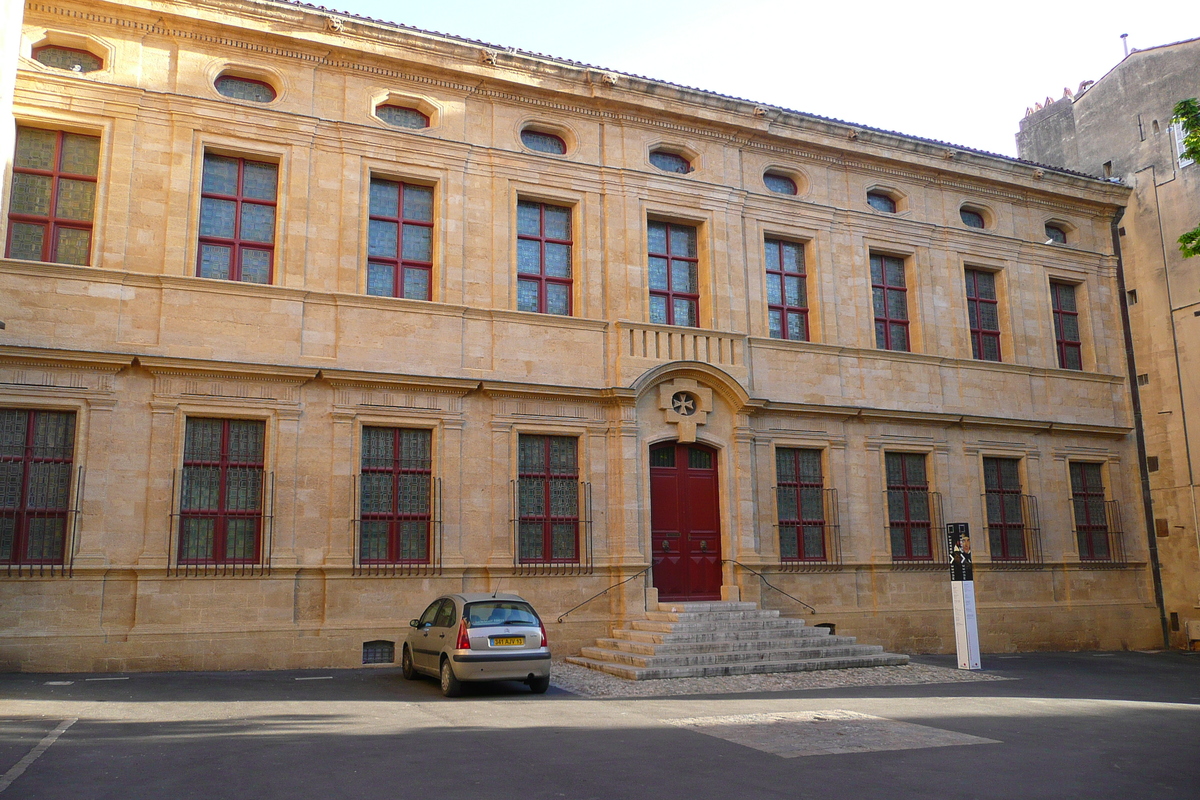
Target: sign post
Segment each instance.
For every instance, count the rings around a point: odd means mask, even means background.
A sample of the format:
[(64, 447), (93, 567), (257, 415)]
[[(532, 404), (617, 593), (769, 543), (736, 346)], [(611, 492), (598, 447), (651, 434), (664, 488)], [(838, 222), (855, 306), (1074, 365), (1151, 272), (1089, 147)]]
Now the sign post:
[(980, 660), (969, 525), (965, 523), (950, 523), (946, 527), (950, 566), (956, 646), (959, 669), (981, 670)]

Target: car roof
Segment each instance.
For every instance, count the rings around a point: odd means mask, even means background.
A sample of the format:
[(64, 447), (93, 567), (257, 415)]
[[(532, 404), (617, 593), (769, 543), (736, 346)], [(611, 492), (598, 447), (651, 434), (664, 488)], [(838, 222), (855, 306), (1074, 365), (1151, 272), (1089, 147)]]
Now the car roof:
[(458, 599), (464, 603), (471, 603), (492, 600), (501, 600), (510, 601), (527, 602), (525, 599), (517, 595), (509, 593), (456, 593), (448, 596)]

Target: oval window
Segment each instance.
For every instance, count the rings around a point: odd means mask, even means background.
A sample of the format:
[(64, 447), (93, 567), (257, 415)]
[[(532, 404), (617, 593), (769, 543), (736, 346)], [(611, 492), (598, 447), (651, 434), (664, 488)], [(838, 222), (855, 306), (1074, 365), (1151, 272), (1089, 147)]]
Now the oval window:
[(766, 173), (763, 177), (764, 184), (771, 192), (786, 195), (798, 195), (798, 189), (795, 181), (789, 177), (775, 173)]
[(96, 71), (104, 68), (102, 59), (88, 51), (51, 45), (35, 48), (32, 53), (33, 59), (46, 66), (81, 73)]
[(521, 132), (520, 137), (524, 146), (534, 151), (551, 154), (562, 155), (566, 153), (566, 144), (563, 139), (555, 135), (527, 129)]
[(869, 206), (879, 211), (890, 213), (895, 213), (897, 209), (896, 201), (889, 195), (882, 192), (867, 192), (867, 202)]
[(963, 223), (969, 227), (978, 228), (982, 229), (986, 227), (983, 215), (977, 211), (966, 208), (960, 209), (960, 217)]
[(689, 161), (685, 158), (675, 153), (661, 150), (654, 150), (649, 155), (650, 163), (657, 168), (666, 172), (681, 174), (686, 174), (692, 171), (692, 167)]
[(266, 82), (232, 76), (224, 75), (217, 78), (214, 85), (218, 93), (225, 97), (262, 103), (272, 102), (276, 97), (276, 93), (273, 87)]
[(1067, 241), (1067, 236), (1065, 230), (1057, 225), (1047, 224), (1045, 227), (1045, 232), (1048, 239), (1047, 243), (1052, 243), (1065, 244)]
[(411, 129), (423, 129), (429, 127), (430, 121), (428, 116), (413, 108), (391, 105), (381, 105), (376, 108), (376, 115), (387, 124), (397, 127)]

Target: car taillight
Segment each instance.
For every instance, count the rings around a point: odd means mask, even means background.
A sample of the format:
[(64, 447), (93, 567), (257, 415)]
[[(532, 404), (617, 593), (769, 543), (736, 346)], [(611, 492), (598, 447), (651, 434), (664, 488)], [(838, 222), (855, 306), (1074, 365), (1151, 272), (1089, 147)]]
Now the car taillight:
[(458, 630), (456, 645), (455, 644), (456, 649), (469, 649), (471, 647), (467, 630), (466, 620), (464, 618), (460, 623)]
[(540, 647), (544, 648), (548, 646), (548, 639), (546, 631), (544, 624), (539, 621), (539, 626), (541, 633), (541, 642)]

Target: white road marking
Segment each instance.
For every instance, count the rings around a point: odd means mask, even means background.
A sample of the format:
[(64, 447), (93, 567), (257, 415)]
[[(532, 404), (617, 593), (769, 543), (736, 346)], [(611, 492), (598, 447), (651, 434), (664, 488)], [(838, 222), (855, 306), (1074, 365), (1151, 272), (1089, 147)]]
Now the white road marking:
[(333, 676), (318, 676), (314, 677), (298, 677), (293, 680), (299, 681), (320, 680), (324, 680), (333, 679)]
[(84, 681), (119, 681), (126, 680), (130, 679), (127, 676), (123, 677), (108, 677), (88, 678)]
[(71, 718), (62, 721), (55, 729), (48, 734), (27, 754), (0, 778), (0, 793), (4, 792), (36, 760), (70, 727), (76, 722), (78, 718)]
[(44, 685), (53, 686), (66, 686), (73, 685), (74, 681), (48, 681), (44, 683)]

